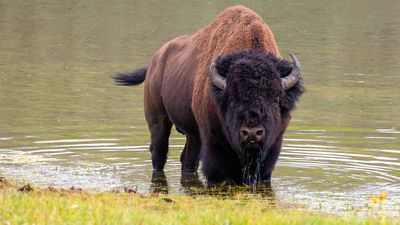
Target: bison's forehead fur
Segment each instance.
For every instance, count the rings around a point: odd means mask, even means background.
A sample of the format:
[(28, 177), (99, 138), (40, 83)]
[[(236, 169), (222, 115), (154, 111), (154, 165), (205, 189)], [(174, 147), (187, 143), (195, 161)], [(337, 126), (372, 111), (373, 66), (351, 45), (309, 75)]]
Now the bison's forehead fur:
[(262, 103), (267, 104), (272, 102), (283, 94), (281, 83), (280, 74), (276, 65), (276, 58), (270, 54), (264, 54), (259, 51), (252, 51), (230, 55), (224, 60), (232, 61), (227, 70), (227, 87), (231, 100), (245, 104), (255, 103), (253, 104)]
[(285, 76), (291, 71), (291, 65), (288, 61), (280, 59), (273, 55), (265, 53), (260, 50), (253, 50), (249, 51), (243, 51), (220, 57), (217, 60), (217, 68), (220, 74), (226, 77), (227, 81), (227, 88), (226, 92), (229, 96), (230, 101), (247, 105), (268, 105), (276, 102), (278, 98), (281, 98), (284, 93), (281, 84), (281, 77)]
[(220, 57), (217, 60), (217, 69), (219, 73), (227, 78), (227, 85), (222, 95), (218, 94), (218, 90), (214, 90), (215, 95), (224, 115), (226, 112), (234, 113), (236, 118), (230, 118), (237, 122), (236, 126), (244, 123), (255, 126), (259, 124), (263, 124), (273, 117), (281, 117), (278, 115), (279, 107), (279, 100), (283, 98), (284, 92), (281, 85), (281, 76), (285, 76), (281, 73), (286, 73), (290, 72), (291, 65), (288, 61), (280, 59), (272, 54), (268, 54), (260, 50), (253, 50), (249, 51), (244, 51)]

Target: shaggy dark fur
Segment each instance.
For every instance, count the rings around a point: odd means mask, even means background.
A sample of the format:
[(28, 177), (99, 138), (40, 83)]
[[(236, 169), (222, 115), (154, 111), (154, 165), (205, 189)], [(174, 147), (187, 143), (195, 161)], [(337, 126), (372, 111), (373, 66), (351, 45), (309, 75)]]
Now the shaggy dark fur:
[[(281, 82), (281, 78), (289, 75), (292, 69), (292, 63), (286, 60), (277, 58), (275, 55), (266, 53), (258, 49), (255, 50), (239, 52), (219, 57), (216, 62), (218, 73), (227, 78), (227, 88), (223, 90), (213, 87), (212, 91), (216, 102), (219, 107), (219, 112), (226, 122), (222, 123), (225, 125), (224, 134), (213, 136), (220, 141), (226, 139), (226, 142), (239, 153), (239, 157), (245, 157), (246, 153), (240, 141), (239, 135), (241, 126), (255, 127), (261, 125), (266, 129), (266, 137), (262, 144), (262, 151), (260, 157), (261, 163), (260, 180), (270, 180), (270, 175), (280, 152), (282, 135), (287, 125), (286, 121), (290, 120), (290, 112), (295, 108), (295, 103), (303, 92), (303, 87), (301, 81), (286, 92), (282, 89)], [(223, 167), (224, 163), (217, 160), (209, 159), (206, 162), (212, 162), (216, 165), (205, 165), (204, 170), (205, 174), (215, 167)], [(241, 164), (232, 162), (239, 160), (233, 160), (225, 166), (233, 170), (231, 166)], [(223, 157), (225, 163), (229, 153), (225, 152), (221, 152), (219, 157)], [(243, 177), (234, 179), (235, 183), (246, 181)], [(216, 183), (219, 179), (219, 176), (215, 176)], [(218, 158), (216, 155), (212, 158)]]
[[(230, 98), (240, 102), (242, 101), (248, 104), (252, 101), (254, 105), (254, 96), (260, 96), (258, 94), (255, 90), (247, 94), (252, 94), (253, 96), (243, 95), (248, 90), (258, 89), (261, 94), (265, 96), (267, 102), (275, 101), (279, 100), (281, 111), (284, 116), (295, 108), (295, 104), (304, 91), (302, 79), (286, 92), (283, 91), (280, 85), (280, 79), (289, 75), (292, 69), (292, 63), (284, 59), (280, 59), (270, 53), (266, 53), (258, 49), (253, 50), (238, 52), (228, 55), (218, 57), (217, 62), (217, 68), (219, 73), (228, 79), (228, 83), (232, 83), (232, 79), (236, 80), (236, 87), (229, 88), (234, 95), (230, 97)], [(221, 91), (217, 88), (213, 86), (213, 93), (217, 101), (221, 107), (221, 111), (224, 115), (226, 112), (228, 101), (229, 91)]]

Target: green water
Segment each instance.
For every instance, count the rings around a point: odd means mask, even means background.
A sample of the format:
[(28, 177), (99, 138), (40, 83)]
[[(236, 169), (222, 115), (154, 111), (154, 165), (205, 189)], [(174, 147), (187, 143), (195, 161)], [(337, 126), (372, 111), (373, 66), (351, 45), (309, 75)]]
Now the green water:
[[(131, 88), (115, 86), (109, 76), (116, 72), (130, 70), (146, 65), (156, 50), (167, 41), (179, 35), (193, 33), (210, 22), (225, 7), (240, 3), (235, 1), (91, 1), (19, 1), (0, 1), (0, 175), (22, 179), (37, 185), (74, 186), (97, 190), (109, 190), (125, 186), (138, 187), (139, 191), (148, 192), (151, 188), (151, 168), (148, 151), (149, 135), (143, 113), (143, 86)], [(380, 1), (367, 0), (329, 1), (272, 1), (254, 1), (245, 4), (254, 10), (270, 25), (282, 54), (295, 53), (302, 64), (304, 81), (307, 90), (299, 103), (286, 136), (283, 151), (273, 176), (273, 189), (279, 199), (302, 202), (311, 207), (341, 213), (349, 205), (362, 205), (368, 202), (369, 197), (382, 191), (389, 191), (390, 208), (398, 215), (400, 211), (400, 73), (400, 3), (394, 0)], [(165, 169), (170, 193), (182, 193), (179, 156), (184, 144), (184, 138), (175, 132), (172, 136), (168, 162)]]

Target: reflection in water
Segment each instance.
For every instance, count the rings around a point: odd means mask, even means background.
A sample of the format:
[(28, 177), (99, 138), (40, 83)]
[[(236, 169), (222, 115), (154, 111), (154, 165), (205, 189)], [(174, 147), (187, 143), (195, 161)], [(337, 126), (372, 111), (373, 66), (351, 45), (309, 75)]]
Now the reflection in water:
[(165, 171), (158, 171), (154, 170), (152, 174), (150, 190), (150, 193), (155, 193), (168, 194), (168, 184), (166, 176), (164, 172)]
[(206, 195), (211, 196), (226, 198), (236, 198), (241, 197), (239, 198), (247, 197), (250, 199), (263, 199), (268, 200), (269, 204), (274, 205), (277, 203), (277, 200), (275, 192), (271, 184), (261, 184), (263, 185), (249, 186), (245, 185), (239, 186), (226, 185), (207, 187), (205, 188), (203, 193)]
[(200, 188), (204, 187), (204, 186), (203, 182), (199, 179), (199, 175), (197, 172), (193, 173), (187, 172), (182, 172), (180, 182), (182, 187), (185, 191), (185, 193), (191, 193), (187, 191), (191, 189), (192, 188)]
[[(264, 199), (268, 200), (269, 204), (274, 205), (276, 204), (276, 196), (271, 184), (266, 184), (254, 186), (248, 186), (216, 185), (210, 186), (204, 185), (202, 181), (200, 181), (198, 173), (182, 173), (181, 180), (182, 190), (184, 194), (191, 196), (211, 196), (225, 198), (237, 198), (239, 195), (242, 199), (244, 194), (251, 198)], [(153, 171), (151, 181), (150, 189), (150, 193), (163, 194), (168, 194), (169, 190), (167, 178), (164, 171)]]
[[(190, 195), (194, 193), (195, 190), (196, 194), (204, 192), (205, 191), (200, 191), (204, 189), (204, 185), (202, 181), (200, 181), (198, 173), (190, 173), (182, 172), (180, 181), (183, 191), (183, 193)], [(150, 189), (150, 193), (157, 193), (168, 194), (169, 190), (167, 178), (164, 171), (159, 171), (153, 170), (151, 181)]]

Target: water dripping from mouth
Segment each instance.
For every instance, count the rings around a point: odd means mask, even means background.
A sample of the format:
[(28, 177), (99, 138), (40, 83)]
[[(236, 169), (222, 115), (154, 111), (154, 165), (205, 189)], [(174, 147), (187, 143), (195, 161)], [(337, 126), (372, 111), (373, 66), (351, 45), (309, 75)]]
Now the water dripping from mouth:
[(250, 186), (251, 187), (253, 192), (256, 192), (256, 187), (260, 182), (261, 177), (260, 173), (261, 163), (261, 154), (257, 151), (249, 151), (249, 149), (246, 149), (246, 146), (243, 146), (243, 150), (241, 151), (245, 154), (245, 159), (243, 171), (243, 180), (245, 184)]

